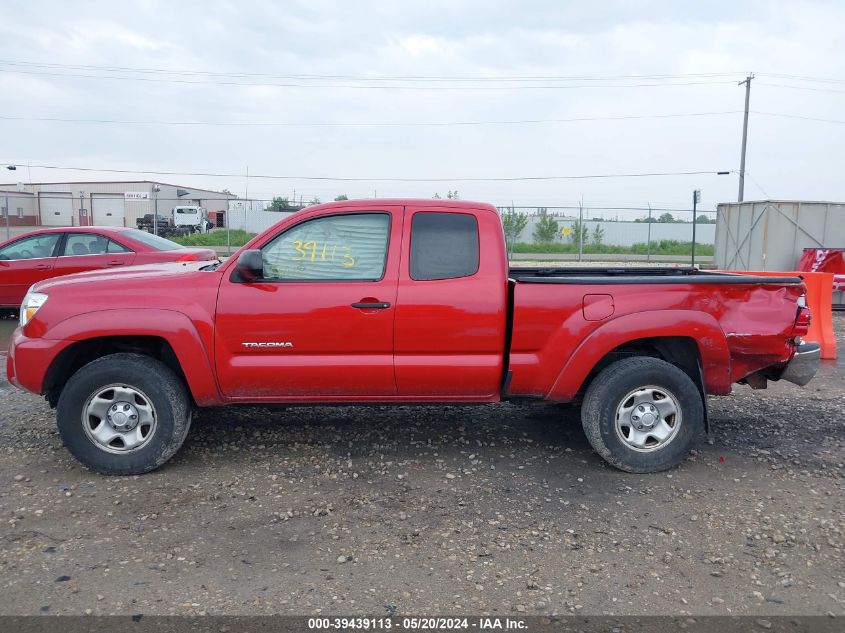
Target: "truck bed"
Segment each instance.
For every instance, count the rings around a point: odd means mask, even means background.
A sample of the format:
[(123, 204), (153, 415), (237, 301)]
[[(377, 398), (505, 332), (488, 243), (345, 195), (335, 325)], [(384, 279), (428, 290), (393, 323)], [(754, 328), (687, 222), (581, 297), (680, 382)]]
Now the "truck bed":
[(688, 341), (700, 354), (706, 392), (717, 396), (730, 393), (731, 384), (760, 369), (788, 360), (792, 352), (790, 339), (803, 286), (799, 276), (772, 277), (683, 268), (651, 267), (514, 267), (509, 269), (512, 313), (509, 365), (511, 379), (507, 393), (568, 401), (575, 396), (590, 370), (609, 354), (630, 352), (624, 345), (647, 346), (650, 339), (659, 338)]
[(510, 267), (509, 278), (519, 283), (525, 283), (613, 285), (630, 284), (800, 284), (803, 280), (797, 276), (773, 277), (711, 271), (705, 271), (695, 268), (641, 267)]

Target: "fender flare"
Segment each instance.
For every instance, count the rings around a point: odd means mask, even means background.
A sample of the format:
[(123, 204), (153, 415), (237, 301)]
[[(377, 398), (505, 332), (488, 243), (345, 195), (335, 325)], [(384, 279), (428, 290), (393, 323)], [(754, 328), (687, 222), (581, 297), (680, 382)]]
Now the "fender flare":
[(568, 401), (575, 396), (594, 367), (612, 350), (631, 341), (644, 338), (677, 337), (691, 338), (695, 341), (701, 360), (701, 369), (705, 392), (716, 395), (725, 395), (731, 392), (730, 353), (726, 337), (714, 316), (703, 312), (690, 310), (664, 310), (629, 314), (615, 318), (597, 328), (579, 344), (566, 361), (546, 397), (551, 400)]
[(222, 398), (216, 382), (214, 370), (201, 336), (194, 322), (185, 313), (166, 309), (113, 309), (76, 315), (63, 320), (52, 327), (44, 334), (44, 338), (77, 342), (103, 337), (146, 336), (164, 339), (172, 348), (195, 402), (201, 406), (222, 403)]

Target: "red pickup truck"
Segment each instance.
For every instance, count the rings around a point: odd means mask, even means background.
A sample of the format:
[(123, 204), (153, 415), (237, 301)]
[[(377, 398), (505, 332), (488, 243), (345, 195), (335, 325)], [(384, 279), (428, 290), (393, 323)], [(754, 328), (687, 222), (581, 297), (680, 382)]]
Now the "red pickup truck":
[(74, 274), (33, 285), (21, 308), (21, 322), (11, 341), (6, 367), (11, 383), (45, 397), (57, 410), (58, 427), (65, 445), (84, 465), (103, 474), (138, 474), (157, 468), (174, 455), (187, 435), (193, 408), (236, 403), (488, 403), (523, 398), (580, 403), (584, 430), (595, 450), (612, 465), (631, 472), (654, 472), (679, 464), (706, 429), (706, 395), (727, 395), (736, 381), (759, 388), (779, 378), (806, 385), (818, 369), (819, 346), (800, 342), (809, 325), (802, 280), (665, 268), (509, 268), (500, 216), (491, 205), (455, 201), (378, 199), (316, 205), (291, 216), (259, 235), (225, 263), (189, 262)]

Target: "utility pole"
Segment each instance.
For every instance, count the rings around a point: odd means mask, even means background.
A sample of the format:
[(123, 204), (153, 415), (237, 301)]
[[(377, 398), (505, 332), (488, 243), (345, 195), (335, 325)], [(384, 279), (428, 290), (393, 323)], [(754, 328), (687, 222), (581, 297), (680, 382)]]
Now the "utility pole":
[(700, 200), (700, 190), (696, 189), (693, 193), (693, 224), (692, 239), (691, 262), (691, 266), (695, 268), (695, 259), (696, 237), (696, 219), (697, 205)]
[(650, 262), (650, 255), (651, 235), (652, 213), (652, 209), (649, 201), (648, 206), (648, 214), (647, 245), (647, 262)]
[(739, 176), (738, 202), (743, 202), (744, 196), (745, 167), (746, 161), (747, 134), (749, 113), (751, 82), (754, 76), (752, 72), (746, 79), (737, 85), (745, 84), (746, 88), (745, 97), (745, 102), (741, 154), (741, 158)]

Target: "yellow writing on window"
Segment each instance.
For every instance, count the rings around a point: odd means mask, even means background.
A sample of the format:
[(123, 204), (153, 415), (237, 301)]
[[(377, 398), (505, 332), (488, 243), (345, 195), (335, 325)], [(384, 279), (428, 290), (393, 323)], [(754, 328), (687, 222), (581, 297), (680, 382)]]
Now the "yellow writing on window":
[(338, 261), (338, 257), (340, 257), (340, 266), (347, 268), (351, 268), (355, 266), (358, 261), (351, 255), (351, 250), (348, 246), (338, 245), (331, 245), (327, 242), (324, 242), (321, 247), (315, 240), (304, 241), (300, 240), (294, 240), (292, 244), (296, 253), (291, 257), (292, 261), (296, 261), (309, 263), (318, 262), (329, 262), (334, 263)]

